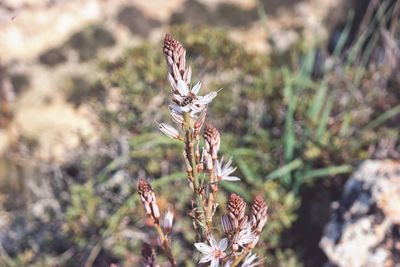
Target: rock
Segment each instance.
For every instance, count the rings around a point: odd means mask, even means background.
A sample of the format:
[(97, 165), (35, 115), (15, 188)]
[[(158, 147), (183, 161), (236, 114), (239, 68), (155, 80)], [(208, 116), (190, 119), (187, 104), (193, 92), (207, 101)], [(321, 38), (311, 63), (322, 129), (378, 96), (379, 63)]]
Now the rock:
[(396, 267), (400, 266), (400, 252), (399, 248), (400, 242), (400, 161), (375, 161), (369, 160), (363, 163), (360, 167), (346, 183), (343, 194), (339, 202), (334, 204), (334, 209), (331, 220), (325, 227), (323, 236), (320, 242), (320, 246), (329, 258), (330, 262), (327, 266), (334, 264), (340, 267), (368, 267), (379, 266)]

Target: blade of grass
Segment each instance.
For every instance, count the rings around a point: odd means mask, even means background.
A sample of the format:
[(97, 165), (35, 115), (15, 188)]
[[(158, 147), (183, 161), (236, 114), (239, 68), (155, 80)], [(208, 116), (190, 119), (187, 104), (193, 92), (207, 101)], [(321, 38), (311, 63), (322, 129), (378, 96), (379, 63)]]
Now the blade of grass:
[(297, 159), (283, 166), (269, 174), (266, 178), (269, 179), (273, 180), (283, 176), (301, 167), (302, 167), (303, 163), (301, 159)]
[(310, 107), (307, 112), (307, 116), (311, 119), (312, 123), (316, 121), (321, 110), (322, 106), (325, 101), (326, 96), (327, 92), (327, 86), (324, 81), (321, 85), (317, 91), (317, 93), (311, 103)]
[(330, 176), (340, 174), (346, 173), (350, 173), (353, 169), (354, 168), (350, 165), (342, 165), (338, 166), (334, 166), (320, 169), (317, 169), (306, 171), (303, 177), (304, 180), (309, 180), (314, 178)]
[(351, 115), (348, 111), (346, 114), (344, 114), (341, 126), (339, 133), (339, 136), (343, 137), (344, 136), (348, 133), (351, 120)]
[(333, 96), (329, 97), (324, 109), (318, 125), (316, 133), (317, 140), (319, 143), (326, 132), (328, 122), (333, 106), (334, 100)]
[(354, 12), (355, 11), (351, 10), (348, 15), (346, 24), (343, 30), (340, 35), (334, 50), (333, 55), (334, 57), (338, 57), (342, 51), (348, 39), (353, 22), (354, 18)]
[(368, 124), (366, 124), (368, 125), (361, 130), (370, 130), (380, 126), (388, 120), (397, 115), (400, 114), (400, 105), (398, 105), (393, 108), (389, 110), (388, 110), (381, 115), (379, 116)]

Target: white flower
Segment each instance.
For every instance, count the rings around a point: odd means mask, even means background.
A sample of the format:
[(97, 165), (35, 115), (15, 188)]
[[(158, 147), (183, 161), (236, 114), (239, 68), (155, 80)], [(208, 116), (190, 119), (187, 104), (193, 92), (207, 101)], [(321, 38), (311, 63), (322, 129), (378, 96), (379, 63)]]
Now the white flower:
[(211, 261), (210, 266), (211, 267), (218, 267), (220, 259), (224, 258), (227, 255), (224, 252), (228, 246), (228, 240), (229, 239), (225, 238), (217, 242), (212, 235), (210, 235), (208, 239), (210, 245), (200, 242), (201, 243), (196, 243), (194, 244), (197, 249), (204, 255), (200, 260), (199, 263), (203, 263)]
[(181, 79), (179, 79), (177, 84), (177, 88), (180, 95), (183, 97), (189, 96), (189, 94), (195, 95), (196, 97), (201, 87), (201, 82), (196, 83), (190, 91), (189, 88), (187, 84)]
[(243, 267), (254, 267), (260, 264), (263, 261), (259, 261), (255, 262), (257, 260), (258, 256), (256, 254), (252, 254), (251, 251), (246, 257), (242, 265), (240, 266)]
[(232, 162), (232, 158), (229, 159), (227, 163), (223, 167), (223, 156), (220, 161), (216, 161), (216, 170), (215, 168), (216, 175), (218, 179), (219, 180), (232, 181), (236, 181), (240, 180), (240, 178), (235, 176), (229, 176), (238, 168), (236, 167), (231, 167)]
[(179, 104), (179, 110), (176, 110), (180, 113), (185, 112), (197, 113), (203, 111), (210, 102), (217, 96), (218, 92), (213, 91), (208, 94), (204, 96), (199, 96), (198, 94), (200, 90), (201, 86), (201, 82), (196, 83), (191, 89), (188, 86), (182, 79), (178, 78), (177, 84), (174, 83), (174, 87), (175, 92), (173, 95), (173, 100)]
[(243, 228), (238, 232), (234, 235), (232, 243), (233, 243), (232, 247), (234, 251), (238, 251), (240, 246), (241, 247), (244, 248), (245, 245), (253, 242), (259, 238), (252, 232), (251, 226), (249, 222), (246, 222)]
[(168, 124), (164, 123), (160, 123), (159, 125), (159, 129), (166, 135), (171, 138), (176, 139), (178, 139), (180, 136), (178, 131), (172, 126)]

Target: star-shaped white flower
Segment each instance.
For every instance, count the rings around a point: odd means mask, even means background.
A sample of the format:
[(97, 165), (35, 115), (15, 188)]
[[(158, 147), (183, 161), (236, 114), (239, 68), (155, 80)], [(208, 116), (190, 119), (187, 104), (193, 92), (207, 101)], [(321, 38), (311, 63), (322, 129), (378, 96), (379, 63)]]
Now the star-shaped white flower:
[(201, 242), (193, 244), (204, 256), (200, 259), (199, 263), (205, 263), (211, 261), (210, 266), (211, 267), (218, 267), (220, 259), (224, 258), (227, 255), (224, 252), (228, 246), (228, 239), (224, 238), (218, 242), (215, 239), (211, 234), (208, 238), (210, 245)]
[(173, 100), (177, 103), (179, 103), (179, 109), (176, 111), (183, 112), (190, 112), (197, 113), (203, 111), (210, 102), (216, 97), (218, 93), (214, 91), (204, 96), (199, 96), (198, 94), (201, 87), (201, 82), (199, 82), (190, 89), (186, 83), (182, 79), (178, 79), (178, 80), (174, 87), (175, 91), (173, 95)]
[(220, 161), (216, 161), (216, 164), (215, 173), (218, 179), (218, 180), (231, 181), (236, 181), (240, 180), (240, 178), (235, 176), (231, 176), (231, 174), (238, 168), (236, 167), (231, 167), (232, 162), (232, 158), (231, 157), (225, 165), (223, 165), (223, 156)]
[(232, 246), (235, 251), (238, 251), (239, 247), (240, 247), (244, 248), (245, 245), (253, 242), (257, 240), (258, 238), (258, 236), (253, 233), (249, 222), (246, 222), (243, 228), (238, 232), (234, 235), (233, 240), (233, 246)]

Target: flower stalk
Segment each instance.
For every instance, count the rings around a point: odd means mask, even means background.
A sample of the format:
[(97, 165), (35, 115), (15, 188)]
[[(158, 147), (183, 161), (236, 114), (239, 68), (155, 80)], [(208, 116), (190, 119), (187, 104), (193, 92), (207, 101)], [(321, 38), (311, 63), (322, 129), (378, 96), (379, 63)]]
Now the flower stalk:
[[(189, 213), (193, 220), (196, 238), (195, 246), (203, 255), (199, 263), (211, 262), (209, 266), (216, 267), (222, 262), (226, 266), (237, 266), (243, 261), (242, 266), (255, 266), (252, 262), (258, 257), (250, 253), (260, 239), (260, 234), (267, 220), (267, 206), (261, 196), (257, 196), (252, 203), (250, 214), (246, 214), (247, 205), (243, 198), (235, 194), (230, 194), (226, 207), (226, 214), (221, 217), (222, 226), (225, 236), (218, 241), (213, 237), (213, 218), (218, 205), (216, 198), (220, 181), (239, 181), (239, 177), (233, 175), (237, 168), (232, 165), (232, 157), (224, 164), (224, 156), (219, 158), (220, 138), (220, 131), (208, 122), (204, 128), (203, 137), (201, 131), (206, 119), (208, 105), (217, 95), (219, 91), (213, 91), (205, 95), (199, 95), (202, 83), (198, 82), (192, 86), (191, 81), (192, 72), (190, 66), (186, 66), (186, 51), (180, 43), (168, 34), (164, 40), (163, 52), (168, 66), (168, 79), (171, 85), (172, 100), (173, 104), (169, 106), (172, 121), (176, 123), (178, 127), (163, 123), (158, 124), (160, 130), (170, 138), (184, 142), (183, 156), (186, 167), (188, 183), (193, 193), (191, 203), (193, 208)], [(141, 178), (138, 183), (138, 191), (147, 215), (154, 220), (154, 226), (160, 241), (160, 245), (170, 262), (171, 266), (177, 266), (171, 250), (171, 240), (169, 236), (172, 229), (173, 215), (168, 211), (164, 218), (164, 224), (160, 225), (160, 211), (156, 202), (155, 194), (150, 185)], [(152, 261), (151, 253), (148, 253), (148, 262)]]
[(171, 247), (171, 243), (168, 237), (164, 232), (160, 224), (159, 220), (160, 216), (160, 211), (156, 199), (155, 193), (152, 188), (150, 184), (144, 179), (140, 178), (137, 183), (138, 193), (143, 204), (145, 209), (146, 214), (153, 220), (153, 225), (157, 233), (160, 240), (160, 245), (168, 259), (172, 267), (176, 267), (176, 262), (172, 253)]

